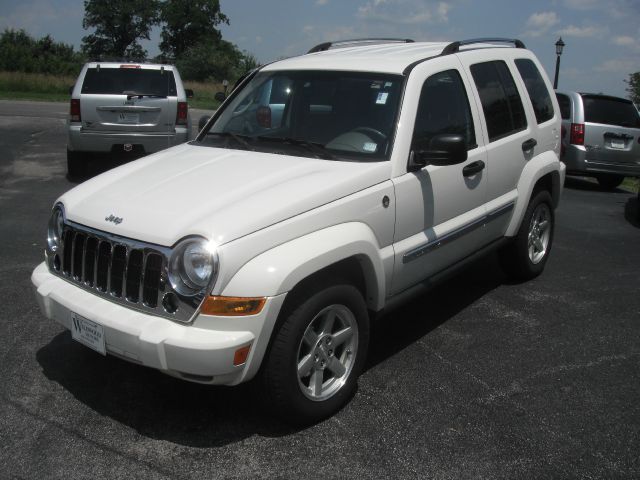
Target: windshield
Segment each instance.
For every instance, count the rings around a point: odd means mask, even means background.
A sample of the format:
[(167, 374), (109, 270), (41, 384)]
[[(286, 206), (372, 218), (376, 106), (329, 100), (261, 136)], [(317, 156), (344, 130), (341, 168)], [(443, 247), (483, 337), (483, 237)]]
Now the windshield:
[(613, 97), (583, 95), (586, 122), (612, 125), (636, 128), (640, 128), (640, 118), (638, 112), (630, 101)]
[(369, 73), (348, 72), (292, 71), (276, 71), (272, 72), (260, 72), (237, 94), (219, 115), (211, 127), (199, 136), (199, 143), (216, 147), (253, 150), (257, 151), (337, 160), (370, 161), (388, 160), (391, 149), (403, 80), (401, 76)]
[(118, 94), (133, 93), (163, 97), (170, 96), (177, 96), (175, 79), (172, 71), (162, 69), (125, 68), (103, 68), (89, 68), (86, 73), (81, 90), (83, 94)]

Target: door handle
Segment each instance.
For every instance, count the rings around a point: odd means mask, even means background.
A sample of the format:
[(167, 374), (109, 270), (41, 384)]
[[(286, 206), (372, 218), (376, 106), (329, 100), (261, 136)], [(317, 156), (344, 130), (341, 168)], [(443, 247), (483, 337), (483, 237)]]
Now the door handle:
[(467, 165), (463, 168), (463, 176), (467, 177), (472, 176), (478, 173), (484, 169), (485, 168), (485, 164), (483, 161), (479, 160), (474, 162)]
[(522, 150), (525, 152), (531, 150), (537, 145), (537, 141), (533, 138), (532, 138), (528, 140), (527, 140), (522, 143)]

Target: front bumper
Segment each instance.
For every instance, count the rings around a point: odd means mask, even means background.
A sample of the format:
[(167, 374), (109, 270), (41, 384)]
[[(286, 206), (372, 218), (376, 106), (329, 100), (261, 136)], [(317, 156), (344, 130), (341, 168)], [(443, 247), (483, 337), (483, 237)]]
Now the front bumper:
[(142, 148), (145, 153), (153, 153), (185, 142), (189, 140), (189, 128), (185, 127), (177, 126), (169, 132), (141, 132), (137, 133), (127, 132), (107, 132), (93, 131), (84, 129), (79, 125), (70, 125), (68, 128), (68, 149), (71, 151), (104, 153), (111, 152), (113, 147), (126, 144), (136, 145)]
[[(44, 262), (34, 269), (31, 279), (36, 291), (36, 298), (43, 314), (70, 329), (72, 311), (103, 326), (107, 352), (129, 361), (157, 369), (170, 375), (194, 382), (223, 385), (234, 385), (250, 379), (258, 370), (277, 316), (284, 299), (284, 295), (269, 298), (260, 314), (240, 318), (199, 315), (191, 325), (185, 325), (127, 308), (92, 294), (50, 273)], [(251, 344), (250, 354), (245, 363), (237, 366), (233, 363), (235, 350)]]

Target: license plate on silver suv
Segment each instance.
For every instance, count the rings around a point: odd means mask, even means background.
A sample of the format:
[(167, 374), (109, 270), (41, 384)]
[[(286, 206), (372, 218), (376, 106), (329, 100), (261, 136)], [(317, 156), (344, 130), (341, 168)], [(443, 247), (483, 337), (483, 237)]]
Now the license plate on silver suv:
[(74, 312), (71, 312), (71, 328), (72, 338), (77, 341), (94, 350), (103, 355), (106, 355), (106, 345), (103, 326), (79, 315)]
[(139, 123), (139, 114), (137, 113), (120, 113), (118, 118), (119, 122), (120, 123), (131, 124), (135, 124)]

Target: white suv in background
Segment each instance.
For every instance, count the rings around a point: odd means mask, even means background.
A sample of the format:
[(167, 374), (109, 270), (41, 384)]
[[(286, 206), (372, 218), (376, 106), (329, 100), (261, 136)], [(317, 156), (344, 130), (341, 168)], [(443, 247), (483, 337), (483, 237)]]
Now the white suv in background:
[(160, 370), (177, 378), (206, 384), (235, 385), (258, 376), (264, 388), (266, 402), (287, 421), (304, 424), (322, 419), (340, 409), (354, 393), (367, 356), (370, 321), (420, 293), (479, 256), (498, 249), (506, 271), (522, 281), (542, 273), (552, 248), (556, 209), (566, 173), (560, 155), (560, 116), (553, 90), (538, 60), (519, 40), (487, 39), (448, 43), (418, 43), (388, 40), (323, 44), (304, 55), (263, 66), (242, 79), (195, 140), (126, 165), (89, 180), (61, 196), (54, 205), (49, 225), (45, 260), (31, 275), (42, 312), (72, 331), (72, 338), (97, 351)]
[(178, 70), (172, 65), (110, 62), (91, 62), (84, 66), (72, 90), (68, 126), (67, 160), (68, 172), (71, 177), (82, 175), (89, 154), (110, 152), (136, 158), (189, 140), (191, 121), (189, 116), (187, 98), (193, 97), (193, 91), (184, 89)]

